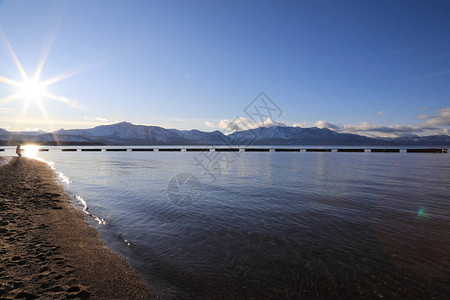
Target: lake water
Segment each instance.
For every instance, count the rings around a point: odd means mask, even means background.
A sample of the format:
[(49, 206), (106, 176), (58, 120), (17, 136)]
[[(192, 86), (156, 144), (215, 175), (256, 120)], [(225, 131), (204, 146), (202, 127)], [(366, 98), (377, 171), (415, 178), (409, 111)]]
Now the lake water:
[[(53, 150), (37, 154), (54, 165), (55, 169), (69, 178), (70, 184), (62, 183), (78, 207), (83, 208), (79, 196), (86, 201), (92, 214), (107, 221), (102, 225), (93, 218), (88, 217), (92, 225), (97, 228), (108, 246), (127, 259), (149, 285), (156, 299), (268, 299), (298, 298), (307, 299), (355, 299), (360, 298), (413, 299), (424, 298), (449, 299), (450, 293), (450, 156), (446, 154), (406, 153), (274, 153), (223, 153), (213, 158), (210, 154), (190, 152), (65, 152)], [(13, 155), (7, 151), (1, 155)]]

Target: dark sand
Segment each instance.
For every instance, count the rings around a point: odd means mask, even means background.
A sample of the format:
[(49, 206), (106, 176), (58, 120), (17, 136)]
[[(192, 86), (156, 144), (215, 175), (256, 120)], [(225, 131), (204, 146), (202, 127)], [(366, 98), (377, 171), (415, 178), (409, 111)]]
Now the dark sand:
[(98, 234), (87, 222), (84, 214), (71, 205), (71, 199), (56, 181), (54, 172), (43, 162), (25, 158), (14, 158), (10, 163), (0, 168), (0, 299), (119, 299), (150, 299), (148, 288), (138, 277), (134, 270), (120, 257), (105, 247)]

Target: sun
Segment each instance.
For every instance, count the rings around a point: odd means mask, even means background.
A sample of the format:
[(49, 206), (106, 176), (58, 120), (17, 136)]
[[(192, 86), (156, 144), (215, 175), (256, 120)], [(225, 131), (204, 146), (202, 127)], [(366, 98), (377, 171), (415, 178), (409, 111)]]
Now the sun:
[(70, 99), (66, 97), (56, 95), (46, 90), (46, 88), (60, 81), (69, 78), (77, 73), (71, 72), (66, 72), (45, 80), (40, 79), (41, 75), (50, 46), (46, 47), (47, 51), (38, 62), (38, 65), (34, 74), (28, 74), (25, 70), (4, 33), (0, 26), (0, 41), (3, 41), (15, 65), (21, 76), (22, 80), (18, 81), (8, 78), (0, 76), (0, 82), (16, 88), (16, 92), (0, 100), (0, 105), (19, 100), (25, 100), (19, 116), (16, 118), (19, 120), (24, 119), (28, 108), (33, 103), (37, 105), (43, 116), (46, 121), (49, 120), (45, 109), (43, 99), (49, 99), (63, 103), (73, 108), (80, 108), (75, 99)]
[(40, 101), (46, 96), (47, 92), (45, 89), (45, 85), (41, 82), (38, 81), (40, 80), (33, 79), (29, 79), (27, 80), (26, 80), (22, 83), (21, 84), (19, 88), (20, 93), (22, 94), (26, 101), (34, 102), (38, 102)]

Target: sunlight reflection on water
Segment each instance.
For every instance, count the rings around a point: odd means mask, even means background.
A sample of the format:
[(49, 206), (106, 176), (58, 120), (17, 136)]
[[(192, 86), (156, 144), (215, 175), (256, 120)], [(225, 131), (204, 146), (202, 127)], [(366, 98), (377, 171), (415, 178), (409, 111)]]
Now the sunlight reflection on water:
[(39, 149), (43, 148), (41, 146), (33, 145), (24, 145), (26, 146), (21, 146), (21, 152), (23, 156), (29, 158), (34, 159), (38, 159)]

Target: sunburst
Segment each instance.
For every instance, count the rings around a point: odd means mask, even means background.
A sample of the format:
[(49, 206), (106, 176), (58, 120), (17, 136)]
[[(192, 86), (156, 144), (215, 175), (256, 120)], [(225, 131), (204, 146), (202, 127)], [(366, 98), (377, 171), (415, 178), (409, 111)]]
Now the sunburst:
[(16, 88), (16, 91), (12, 94), (0, 100), (0, 104), (3, 105), (11, 102), (23, 100), (24, 102), (19, 116), (19, 120), (26, 115), (28, 108), (32, 103), (37, 104), (45, 120), (48, 121), (48, 117), (42, 101), (44, 99), (49, 99), (64, 103), (74, 108), (79, 108), (76, 101), (63, 96), (59, 96), (52, 93), (47, 90), (48, 87), (75, 74), (75, 72), (61, 74), (46, 80), (41, 80), (41, 74), (47, 58), (50, 47), (48, 47), (39, 60), (36, 70), (32, 76), (27, 73), (2, 29), (0, 27), (0, 35), (8, 51), (11, 56), (16, 67), (21, 76), (22, 80), (21, 82), (8, 78), (0, 76), (0, 82)]

